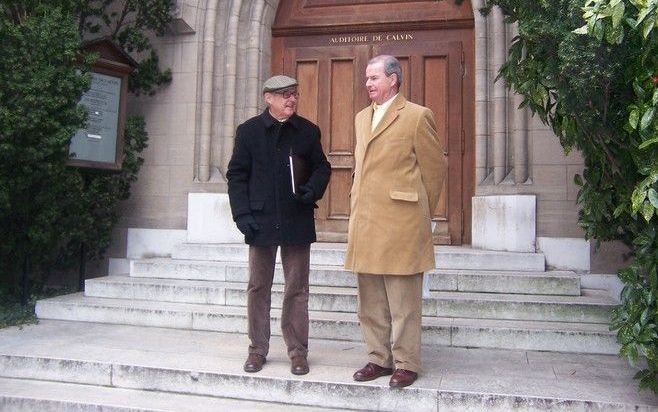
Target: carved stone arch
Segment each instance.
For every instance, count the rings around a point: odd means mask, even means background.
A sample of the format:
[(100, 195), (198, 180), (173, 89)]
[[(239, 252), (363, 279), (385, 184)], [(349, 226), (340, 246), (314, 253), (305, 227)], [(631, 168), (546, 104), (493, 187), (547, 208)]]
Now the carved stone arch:
[[(195, 153), (195, 180), (201, 182), (221, 182), (233, 147), (233, 136), (236, 125), (259, 111), (262, 106), (258, 87), (269, 73), (271, 54), (271, 29), (280, 0), (206, 0), (206, 8), (200, 45), (200, 69), (197, 93), (198, 120)], [(527, 130), (527, 112), (517, 110), (519, 98), (508, 94), (502, 81), (494, 83), (495, 74), (505, 58), (511, 31), (504, 26), (502, 13), (496, 7), (486, 18), (479, 11), (484, 5), (484, 0), (471, 0), (475, 24), (475, 158), (476, 192), (482, 192), (486, 186), (497, 186), (501, 183), (523, 184), (529, 182)]]
[(241, 122), (257, 113), (262, 107), (260, 96), (260, 85), (269, 72), (269, 48), (272, 24), (278, 4), (278, 0), (207, 0), (205, 17), (200, 45), (201, 62), (197, 91), (198, 122), (195, 152), (195, 182), (222, 182), (232, 150), (235, 127)]

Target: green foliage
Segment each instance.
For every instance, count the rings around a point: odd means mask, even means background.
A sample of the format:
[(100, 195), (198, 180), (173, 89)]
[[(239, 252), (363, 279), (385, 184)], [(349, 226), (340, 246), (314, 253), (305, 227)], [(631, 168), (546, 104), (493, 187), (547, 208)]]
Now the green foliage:
[[(0, 50), (0, 224), (3, 240), (0, 244), (0, 281), (15, 295), (22, 293), (24, 304), (30, 292), (25, 287), (23, 271), (38, 283), (51, 272), (77, 266), (83, 249), (85, 259), (101, 257), (109, 244), (112, 228), (118, 220), (117, 207), (119, 202), (129, 197), (131, 184), (136, 181), (143, 159), (139, 156), (148, 141), (142, 117), (129, 117), (126, 122), (122, 168), (120, 173), (68, 167), (69, 143), (76, 130), (84, 126), (87, 116), (85, 108), (78, 105), (81, 95), (90, 86), (90, 68), (96, 56), (82, 54), (81, 33), (94, 30), (89, 22), (93, 14), (106, 28), (118, 15), (103, 11), (115, 4), (111, 1), (86, 1), (74, 0), (47, 2), (37, 0), (17, 1), (5, 0), (0, 5), (0, 37), (4, 43)], [(163, 25), (163, 19), (158, 20), (157, 4), (171, 6), (171, 1), (128, 1), (131, 5), (123, 15), (132, 22), (118, 25), (117, 34), (152, 30)], [(152, 92), (158, 83), (155, 77), (145, 83), (137, 82), (136, 90)], [(147, 40), (142, 40), (138, 49), (152, 51)], [(154, 16), (144, 12), (149, 4), (154, 6)], [(157, 71), (157, 64), (143, 72)], [(138, 42), (139, 36), (133, 33), (131, 41)], [(83, 19), (80, 10), (88, 14)]]
[(635, 365), (644, 357), (647, 366), (637, 374), (640, 386), (658, 393), (658, 318), (656, 268), (658, 260), (658, 240), (656, 233), (658, 191), (658, 63), (656, 26), (658, 2), (639, 0), (564, 0), (542, 1), (510, 0), (487, 0), (487, 7), (499, 5), (509, 20), (518, 22), (519, 34), (513, 41), (508, 60), (498, 75), (524, 97), (523, 106), (529, 107), (545, 124), (550, 125), (567, 153), (574, 148), (582, 153), (585, 165), (584, 174), (575, 176), (575, 183), (580, 187), (577, 200), (580, 206), (579, 222), (587, 238), (599, 241), (620, 240), (632, 248), (634, 264), (618, 273), (625, 285), (620, 306), (614, 311), (611, 329), (616, 330), (622, 353)]
[[(0, 223), (3, 233), (0, 249), (0, 269), (15, 275), (28, 255), (37, 256), (48, 254), (58, 234), (51, 228), (65, 219), (69, 202), (68, 187), (76, 183), (74, 177), (69, 175), (65, 163), (68, 158), (68, 143), (76, 129), (84, 124), (86, 112), (77, 105), (81, 93), (89, 86), (88, 66), (80, 65), (77, 58), (80, 42), (75, 21), (57, 8), (38, 7), (30, 14), (0, 5), (0, 36), (4, 43), (0, 51)], [(82, 68), (82, 74), (76, 74), (76, 68)]]
[(80, 36), (87, 40), (100, 37), (110, 37), (116, 44), (135, 58), (139, 65), (129, 78), (129, 90), (136, 95), (144, 93), (152, 96), (160, 86), (171, 83), (171, 73), (170, 69), (160, 70), (158, 54), (152, 49), (151, 37), (164, 35), (172, 18), (172, 12), (175, 6), (175, 0), (57, 0), (48, 4), (59, 3), (68, 13), (76, 18)]
[(36, 9), (57, 9), (67, 18), (74, 18), (79, 37), (86, 40), (101, 38), (109, 38), (121, 48), (130, 54), (139, 65), (129, 78), (129, 90), (136, 95), (142, 94), (153, 95), (159, 87), (170, 83), (172, 78), (170, 69), (161, 70), (159, 63), (159, 58), (152, 45), (151, 40), (154, 36), (164, 36), (172, 18), (172, 13), (175, 7), (175, 0), (12, 0), (3, 0), (3, 10), (14, 18), (18, 19)]
[(61, 288), (49, 288), (42, 285), (32, 285), (29, 295), (28, 304), (23, 306), (17, 297), (7, 285), (0, 283), (0, 329), (11, 326), (16, 326), (37, 323), (37, 319), (34, 312), (36, 301), (42, 299), (70, 293), (71, 289)]

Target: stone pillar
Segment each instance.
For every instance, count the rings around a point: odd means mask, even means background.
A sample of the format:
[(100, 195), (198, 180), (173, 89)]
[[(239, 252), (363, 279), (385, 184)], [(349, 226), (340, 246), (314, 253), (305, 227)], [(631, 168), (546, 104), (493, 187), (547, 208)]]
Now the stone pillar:
[(482, 183), (486, 178), (488, 174), (487, 161), (487, 155), (488, 143), (490, 138), (489, 129), (489, 113), (488, 109), (489, 93), (488, 50), (487, 27), (487, 20), (479, 11), (484, 5), (484, 0), (473, 0), (472, 5), (474, 9), (475, 53), (475, 154), (475, 164), (476, 184)]
[(214, 141), (213, 148), (214, 153), (212, 158), (215, 166), (218, 170), (225, 171), (228, 165), (232, 152), (228, 147), (232, 147), (232, 141), (236, 126), (235, 121), (235, 116), (238, 55), (238, 42), (240, 38), (238, 34), (240, 23), (240, 16), (242, 5), (242, 0), (233, 0), (231, 5), (226, 32), (226, 36), (224, 44), (226, 56), (223, 83), (223, 100), (225, 103), (221, 124), (221, 134), (219, 138)]
[[(499, 78), (493, 85), (493, 116), (492, 120), (493, 138), (493, 162), (494, 184), (498, 184), (503, 181), (507, 173), (507, 111), (506, 84), (503, 78)], [(490, 49), (493, 49), (491, 60), (494, 69), (490, 72), (492, 79), (497, 75), (499, 70), (506, 61), (507, 45), (505, 31), (504, 15), (499, 7), (495, 6), (492, 10), (490, 16), (493, 36)]]
[(195, 139), (198, 146), (195, 155), (196, 166), (195, 175), (195, 180), (202, 182), (207, 182), (210, 177), (211, 142), (212, 136), (213, 90), (214, 90), (213, 79), (215, 68), (215, 31), (217, 11), (217, 0), (208, 0), (203, 31), (202, 62), (200, 88), (200, 124), (198, 137)]
[[(261, 51), (261, 44), (263, 41), (263, 37), (262, 33), (265, 28), (262, 21), (264, 16), (266, 3), (263, 1), (259, 1), (253, 7), (249, 25), (249, 41), (246, 59), (247, 74), (245, 118), (248, 118), (258, 113), (262, 99), (260, 83)], [(232, 145), (230, 145), (230, 151), (232, 151)]]
[[(528, 182), (529, 174), (528, 166), (529, 162), (528, 155), (528, 108), (519, 108), (523, 101), (523, 97), (516, 93), (511, 92), (510, 105), (512, 129), (513, 162), (514, 170), (514, 184), (524, 184)], [(510, 28), (510, 38), (515, 38), (518, 34), (518, 24), (513, 24)]]
[(513, 134), (512, 138), (513, 142), (514, 158), (514, 184), (523, 184), (527, 182), (529, 178), (529, 174), (528, 165), (529, 161), (528, 156), (528, 112), (527, 108), (517, 109), (524, 99), (516, 93), (513, 96)]

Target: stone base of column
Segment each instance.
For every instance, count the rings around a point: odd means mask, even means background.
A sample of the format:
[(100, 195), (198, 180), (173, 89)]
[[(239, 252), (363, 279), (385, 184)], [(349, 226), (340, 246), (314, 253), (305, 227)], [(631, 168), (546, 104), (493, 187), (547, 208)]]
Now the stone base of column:
[(472, 200), (472, 247), (479, 249), (519, 252), (536, 252), (536, 195), (492, 195), (490, 196), (474, 196)]
[(228, 194), (224, 193), (188, 193), (187, 243), (242, 243), (244, 239), (243, 235), (240, 233), (232, 219), (229, 201)]

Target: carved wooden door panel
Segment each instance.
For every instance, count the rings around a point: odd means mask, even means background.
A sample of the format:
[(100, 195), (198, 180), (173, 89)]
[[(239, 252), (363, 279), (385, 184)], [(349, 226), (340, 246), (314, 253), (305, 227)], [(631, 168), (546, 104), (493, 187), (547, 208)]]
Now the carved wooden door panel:
[(386, 54), (393, 55), (400, 61), (403, 71), (403, 80), (401, 92), (411, 101), (427, 107), (433, 111), (440, 139), (442, 139), (444, 152), (447, 156), (449, 165), (447, 178), (444, 185), (439, 203), (433, 215), (433, 221), (435, 222), (434, 239), (435, 244), (461, 244), (463, 235), (462, 220), (462, 155), (463, 143), (462, 84), (463, 62), (462, 44), (458, 42), (430, 42), (416, 41), (411, 44), (390, 44), (373, 46), (373, 55)]
[(298, 106), (299, 114), (318, 124), (323, 134), (323, 147), (332, 166), (332, 178), (327, 191), (316, 212), (316, 227), (321, 241), (345, 241), (349, 214), (349, 194), (353, 168), (354, 128), (353, 123), (354, 115), (369, 103), (365, 89), (365, 68), (369, 59), (377, 54), (392, 54), (400, 60), (403, 70), (402, 92), (409, 100), (426, 106), (433, 110), (440, 136), (449, 159), (449, 174), (441, 199), (433, 217), (436, 223), (434, 241), (441, 244), (461, 243), (462, 237), (461, 216), (461, 150), (462, 146), (461, 107), (461, 46), (460, 42), (438, 43), (416, 43), (404, 45), (301, 47), (290, 47), (285, 50), (282, 72), (296, 77), (299, 83), (300, 96)]
[(299, 47), (286, 49), (283, 72), (295, 76), (299, 83), (300, 96), (298, 104), (298, 114), (318, 124), (322, 132), (322, 140), (323, 148), (332, 166), (332, 177), (325, 196), (319, 203), (319, 208), (316, 212), (316, 229), (321, 240), (328, 241), (345, 241), (350, 210), (349, 197), (354, 162), (353, 151), (355, 145), (353, 120), (356, 113), (369, 103), (361, 90), (362, 71), (367, 63), (370, 48), (366, 46), (350, 46), (348, 47)]
[(468, 0), (461, 2), (437, 2), (433, 0), (382, 0), (375, 2), (364, 0), (280, 0), (272, 32), (272, 73), (283, 73), (297, 78), (301, 95), (298, 110), (301, 115), (317, 123), (321, 127), (323, 147), (332, 166), (332, 179), (316, 213), (316, 227), (320, 241), (346, 241), (349, 212), (349, 199), (354, 161), (354, 115), (369, 103), (365, 85), (365, 70), (368, 60), (378, 54), (389, 54), (398, 58), (403, 66), (402, 92), (408, 100), (432, 108), (449, 163), (449, 170), (439, 205), (433, 214), (435, 244), (461, 244), (470, 242), (470, 211), (471, 197), (474, 193), (474, 41), (472, 8)]

